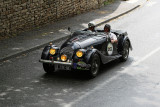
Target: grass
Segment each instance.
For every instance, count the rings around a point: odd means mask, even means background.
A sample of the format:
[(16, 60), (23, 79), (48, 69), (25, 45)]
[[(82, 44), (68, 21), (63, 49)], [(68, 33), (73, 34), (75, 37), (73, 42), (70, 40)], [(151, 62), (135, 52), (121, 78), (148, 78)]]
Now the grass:
[(104, 3), (104, 5), (108, 5), (114, 2), (114, 0), (106, 0)]

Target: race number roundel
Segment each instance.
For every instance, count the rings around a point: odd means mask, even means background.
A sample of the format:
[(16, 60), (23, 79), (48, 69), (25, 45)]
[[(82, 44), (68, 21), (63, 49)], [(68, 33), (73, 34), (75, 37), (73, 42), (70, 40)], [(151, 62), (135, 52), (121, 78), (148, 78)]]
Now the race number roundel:
[(113, 47), (112, 43), (108, 43), (107, 47), (107, 51), (108, 55), (112, 55), (113, 53)]

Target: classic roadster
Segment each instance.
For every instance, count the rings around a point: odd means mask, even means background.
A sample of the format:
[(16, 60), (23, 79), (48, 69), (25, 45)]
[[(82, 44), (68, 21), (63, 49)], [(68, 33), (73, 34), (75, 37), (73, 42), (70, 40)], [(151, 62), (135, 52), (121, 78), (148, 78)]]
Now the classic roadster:
[(43, 67), (45, 72), (49, 73), (53, 72), (58, 69), (67, 70), (72, 70), (76, 69), (81, 70), (86, 70), (87, 73), (91, 78), (96, 77), (97, 73), (99, 72), (100, 64), (105, 64), (109, 62), (118, 58), (122, 61), (126, 61), (128, 59), (129, 53), (129, 47), (132, 51), (132, 46), (130, 41), (127, 35), (127, 32), (125, 32), (117, 30), (112, 30), (111, 32), (115, 34), (117, 36), (118, 42), (119, 43), (113, 43), (112, 45), (110, 38), (105, 34), (103, 30), (100, 30), (96, 32), (82, 31), (77, 31), (71, 34), (69, 38), (60, 46), (62, 47), (58, 47), (55, 45), (51, 44), (45, 47), (42, 53), (41, 58), (39, 61), (43, 63)]

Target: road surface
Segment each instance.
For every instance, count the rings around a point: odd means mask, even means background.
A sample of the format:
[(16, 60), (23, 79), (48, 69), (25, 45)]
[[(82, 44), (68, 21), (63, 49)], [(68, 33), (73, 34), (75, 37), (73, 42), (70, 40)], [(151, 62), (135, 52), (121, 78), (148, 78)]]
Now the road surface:
[[(130, 51), (130, 57), (126, 62), (122, 63), (118, 60), (116, 60), (101, 67), (101, 71), (97, 77), (93, 79), (87, 79), (84, 72), (64, 71), (60, 71), (55, 74), (47, 75), (42, 68), (42, 64), (38, 62), (41, 55), (42, 49), (37, 50), (20, 56), (9, 60), (0, 64), (0, 107), (160, 107), (160, 65), (159, 61), (160, 57), (160, 16), (159, 12), (160, 8), (160, 1), (156, 0), (149, 0), (145, 5), (129, 14), (110, 22), (113, 29), (121, 29), (127, 31), (132, 42), (133, 47), (133, 51)], [(54, 43), (59, 46), (64, 42), (62, 41), (58, 43)], [(103, 28), (103, 24), (100, 28)]]

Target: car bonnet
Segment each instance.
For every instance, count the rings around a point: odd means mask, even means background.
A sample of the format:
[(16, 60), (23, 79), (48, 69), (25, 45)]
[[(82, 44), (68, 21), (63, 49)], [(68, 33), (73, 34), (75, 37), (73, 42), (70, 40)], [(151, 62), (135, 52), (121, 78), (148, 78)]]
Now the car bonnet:
[(101, 36), (96, 35), (98, 36), (93, 36), (89, 38), (88, 38), (78, 41), (74, 42), (77, 44), (82, 48), (87, 48), (87, 47), (95, 45), (105, 41), (106, 39), (106, 37), (104, 36), (99, 35)]

